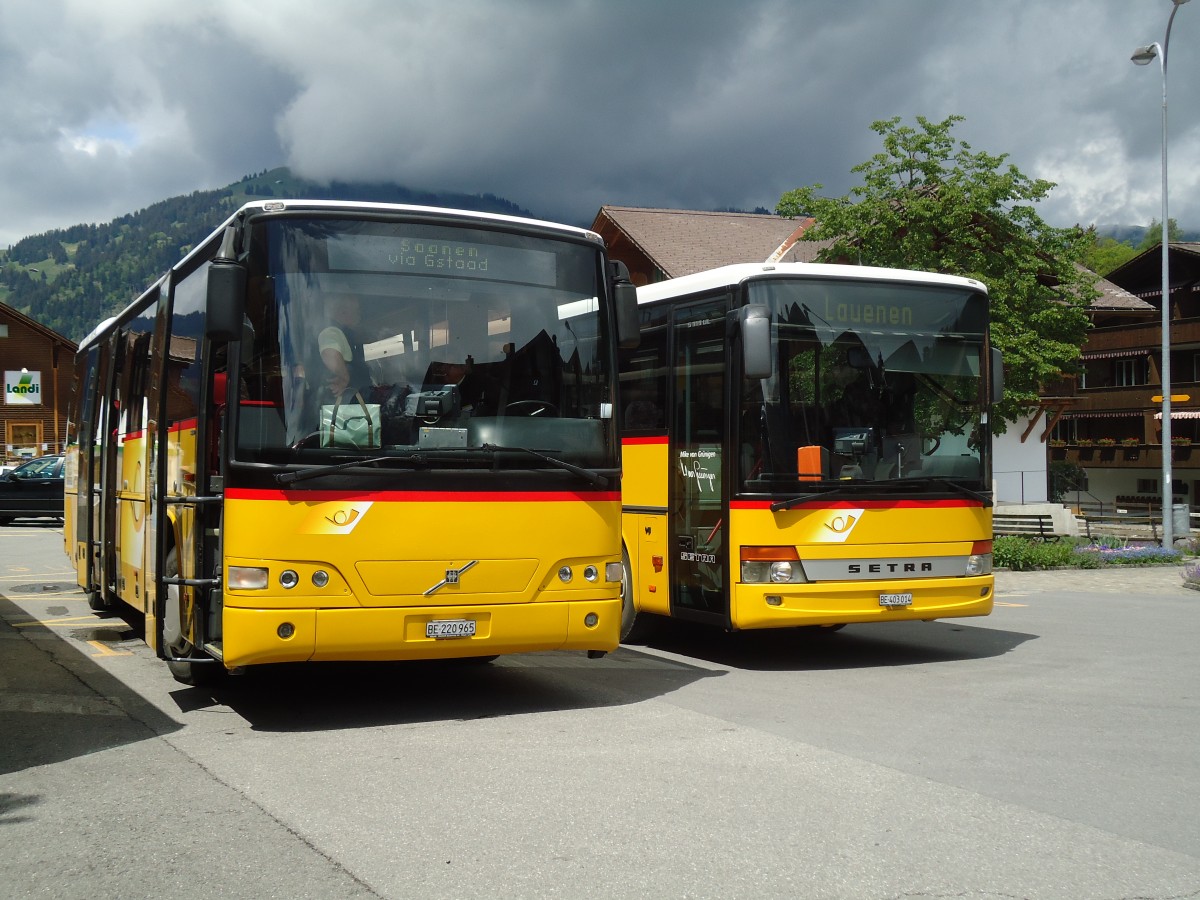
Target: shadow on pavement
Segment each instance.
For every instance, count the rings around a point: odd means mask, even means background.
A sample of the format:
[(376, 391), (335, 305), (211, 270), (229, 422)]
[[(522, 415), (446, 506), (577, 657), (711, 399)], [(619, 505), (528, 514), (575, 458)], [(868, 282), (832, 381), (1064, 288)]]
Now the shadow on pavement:
[[(0, 595), (0, 736), (0, 774), (46, 765), (165, 734), (181, 727), (87, 657), (69, 637), (43, 625), (16, 626), (30, 619), (26, 613), (9, 600)], [(15, 810), (29, 799), (0, 794), (0, 822), (11, 821)]]
[(630, 704), (673, 691), (702, 678), (717, 676), (721, 673), (623, 648), (603, 660), (588, 660), (581, 654), (534, 653), (504, 657), (491, 664), (467, 661), (287, 664), (253, 667), (215, 687), (175, 690), (171, 696), (183, 712), (219, 703), (230, 707), (260, 731), (307, 731), (498, 717)]
[(918, 621), (852, 625), (838, 631), (826, 629), (775, 629), (727, 633), (715, 628), (665, 619), (646, 645), (654, 648), (737, 669), (771, 671), (806, 671), (852, 669), (934, 664), (1000, 656), (1039, 636), (957, 621), (922, 622)]

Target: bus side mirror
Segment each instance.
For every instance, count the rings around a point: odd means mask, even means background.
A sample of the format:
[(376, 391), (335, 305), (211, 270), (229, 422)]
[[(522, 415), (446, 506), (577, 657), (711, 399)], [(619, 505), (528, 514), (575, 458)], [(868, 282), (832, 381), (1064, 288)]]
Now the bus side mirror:
[(208, 271), (205, 322), (206, 336), (213, 341), (234, 341), (242, 338), (247, 275), (245, 267), (236, 261), (234, 248), (235, 228), (229, 225), (225, 231), (217, 256), (211, 261)]
[(773, 356), (771, 348), (770, 313), (766, 305), (752, 305), (743, 306), (739, 312), (739, 320), (742, 351), (743, 377), (748, 380), (756, 380), (770, 377), (773, 369)]
[(640, 343), (640, 326), (636, 287), (632, 284), (626, 264), (613, 260), (610, 264), (610, 280), (613, 290), (615, 321), (619, 349), (635, 349)]
[(991, 399), (993, 403), (998, 402), (1002, 399), (1004, 388), (1004, 377), (1002, 353), (997, 348), (991, 348)]

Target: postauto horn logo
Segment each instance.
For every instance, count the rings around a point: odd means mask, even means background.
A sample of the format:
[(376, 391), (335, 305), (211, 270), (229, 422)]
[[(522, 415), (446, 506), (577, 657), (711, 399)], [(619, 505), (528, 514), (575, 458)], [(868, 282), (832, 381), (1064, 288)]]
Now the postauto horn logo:
[(5, 403), (11, 405), (40, 405), (41, 387), (40, 372), (29, 372), (26, 368), (19, 371), (5, 371)]

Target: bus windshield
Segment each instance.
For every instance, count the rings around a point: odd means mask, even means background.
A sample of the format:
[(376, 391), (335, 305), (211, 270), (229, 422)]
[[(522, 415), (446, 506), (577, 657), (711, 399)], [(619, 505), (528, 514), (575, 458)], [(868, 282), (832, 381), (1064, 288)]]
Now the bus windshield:
[(543, 467), (534, 453), (482, 454), (481, 450), (505, 447), (536, 451), (580, 466), (611, 469), (617, 467), (617, 440), (612, 412), (612, 350), (606, 336), (600, 247), (521, 231), (413, 221), (317, 216), (266, 218), (253, 225), (249, 249), (249, 276), (239, 384), (228, 386), (228, 398), (238, 397), (233, 459), (250, 462), (320, 464), (362, 459), (435, 457), (438, 466)]
[(988, 441), (979, 439), (987, 425), (984, 372), (987, 296), (967, 290), (888, 282), (795, 279), (751, 282), (746, 302), (770, 307), (775, 371), (768, 379), (743, 381), (738, 419), (741, 490), (745, 493), (870, 488), (950, 481), (972, 490), (989, 490)]

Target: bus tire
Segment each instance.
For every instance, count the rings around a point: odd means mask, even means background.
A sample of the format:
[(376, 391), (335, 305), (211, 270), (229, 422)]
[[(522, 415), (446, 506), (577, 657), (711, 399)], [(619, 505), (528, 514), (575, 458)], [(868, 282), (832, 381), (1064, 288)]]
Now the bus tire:
[[(223, 679), (228, 672), (221, 662), (207, 656), (195, 656), (195, 662), (188, 658), (195, 654), (195, 650), (190, 643), (181, 637), (174, 641), (169, 641), (164, 634), (164, 653), (171, 657), (165, 660), (169, 670), (176, 681), (189, 686), (203, 686), (215, 684)], [(168, 585), (162, 614), (165, 622), (168, 609), (174, 609), (179, 616), (180, 593), (178, 585)], [(164, 563), (164, 576), (168, 578), (178, 577), (179, 569), (176, 549), (172, 547)]]
[(87, 600), (89, 608), (96, 612), (105, 612), (114, 609), (114, 604), (105, 597), (103, 590), (98, 590), (87, 591)]
[(620, 641), (624, 643), (645, 643), (653, 632), (652, 617), (645, 614), (639, 615), (634, 600), (633, 582), (630, 561), (626, 551), (623, 547), (622, 560), (621, 594), (622, 600)]

